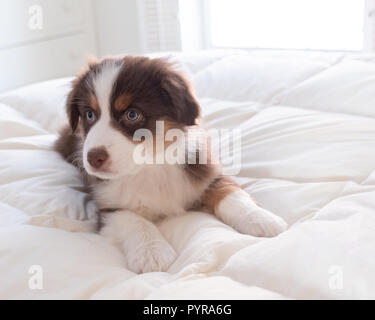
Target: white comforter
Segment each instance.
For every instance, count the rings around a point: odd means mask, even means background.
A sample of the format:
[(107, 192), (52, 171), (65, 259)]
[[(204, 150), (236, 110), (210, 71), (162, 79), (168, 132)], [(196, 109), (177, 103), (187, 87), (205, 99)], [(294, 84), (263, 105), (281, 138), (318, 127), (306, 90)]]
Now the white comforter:
[[(375, 140), (375, 56), (257, 51), (250, 53), (233, 51), (178, 54), (173, 57), (191, 78), (201, 104), (206, 126), (217, 128), (240, 128), (242, 132), (242, 165), (238, 180), (262, 206), (283, 217), (289, 223), (289, 230), (275, 238), (257, 238), (239, 234), (210, 215), (196, 212), (160, 223), (160, 229), (180, 255), (167, 272), (137, 275), (125, 269), (122, 253), (93, 231), (94, 205), (80, 188), (82, 184), (75, 168), (63, 161), (51, 148), (57, 130), (64, 121), (64, 101), (71, 79), (60, 79), (30, 86), (0, 96), (0, 298), (136, 299), (231, 298), (255, 299), (274, 298), (375, 298)], [(37, 273), (41, 271), (42, 286), (32, 284)]]

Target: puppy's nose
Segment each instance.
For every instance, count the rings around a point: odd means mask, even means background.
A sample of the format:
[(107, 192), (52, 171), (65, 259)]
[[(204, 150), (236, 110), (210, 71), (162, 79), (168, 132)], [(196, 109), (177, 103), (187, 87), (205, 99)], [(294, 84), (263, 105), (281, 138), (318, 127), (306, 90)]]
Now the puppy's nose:
[(95, 168), (98, 169), (103, 166), (104, 162), (105, 163), (109, 156), (107, 152), (104, 148), (94, 148), (89, 151), (87, 155), (87, 159), (90, 165)]

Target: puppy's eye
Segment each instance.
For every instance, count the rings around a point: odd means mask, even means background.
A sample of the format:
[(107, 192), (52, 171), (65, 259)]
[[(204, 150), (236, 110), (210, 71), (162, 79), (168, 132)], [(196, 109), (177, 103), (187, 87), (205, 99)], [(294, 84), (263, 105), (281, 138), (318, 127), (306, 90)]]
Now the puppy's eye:
[(136, 121), (140, 119), (141, 118), (141, 114), (137, 111), (133, 109), (130, 109), (125, 111), (124, 116), (125, 120), (130, 121)]
[(86, 119), (89, 121), (87, 122), (91, 122), (95, 121), (96, 117), (93, 111), (89, 110), (87, 111), (86, 112)]

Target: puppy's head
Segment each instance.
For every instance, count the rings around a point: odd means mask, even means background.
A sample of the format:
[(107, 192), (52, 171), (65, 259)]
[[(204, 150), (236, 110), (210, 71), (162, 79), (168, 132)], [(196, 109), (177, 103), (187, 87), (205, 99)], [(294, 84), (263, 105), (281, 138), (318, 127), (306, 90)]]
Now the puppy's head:
[(129, 56), (121, 59), (108, 59), (90, 64), (89, 69), (74, 80), (72, 89), (67, 100), (67, 111), (70, 124), (73, 131), (78, 129), (84, 141), (83, 150), (83, 162), (85, 170), (91, 175), (104, 179), (115, 179), (122, 176), (138, 172), (141, 167), (133, 161), (133, 152), (139, 142), (133, 140), (134, 133), (139, 129), (148, 129), (155, 137), (156, 121), (160, 120), (167, 121), (169, 128), (175, 126), (180, 128), (195, 125), (199, 117), (200, 108), (191, 91), (188, 83), (181, 74), (176, 71), (170, 63), (162, 59), (151, 59), (143, 57), (133, 57)]

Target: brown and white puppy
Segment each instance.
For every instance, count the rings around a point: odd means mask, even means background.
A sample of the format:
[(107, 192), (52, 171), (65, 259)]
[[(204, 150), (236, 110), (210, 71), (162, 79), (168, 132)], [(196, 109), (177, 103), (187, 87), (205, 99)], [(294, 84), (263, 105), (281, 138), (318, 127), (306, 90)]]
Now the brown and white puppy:
[[(257, 236), (274, 236), (286, 229), (287, 225), (281, 218), (256, 205), (249, 195), (227, 177), (221, 175), (219, 166), (209, 161), (205, 164), (193, 163), (151, 163), (140, 164), (135, 161), (133, 155), (140, 142), (132, 138), (137, 129), (147, 128), (154, 136), (157, 130), (156, 121), (163, 120), (165, 129), (177, 128), (186, 133), (188, 129), (199, 128), (200, 107), (184, 77), (174, 69), (166, 60), (127, 56), (123, 58), (110, 58), (91, 64), (88, 70), (74, 80), (72, 89), (67, 100), (67, 110), (70, 126), (63, 131), (55, 146), (65, 159), (79, 168), (91, 190), (99, 211), (100, 221), (100, 233), (121, 247), (127, 258), (128, 268), (137, 273), (166, 270), (176, 258), (176, 252), (161, 234), (154, 222), (162, 218), (184, 214), (191, 209), (199, 209), (214, 214), (225, 223), (242, 233)], [(199, 150), (188, 148), (186, 157), (198, 158)], [(161, 142), (154, 140), (153, 145)], [(196, 148), (203, 147), (198, 144)]]

